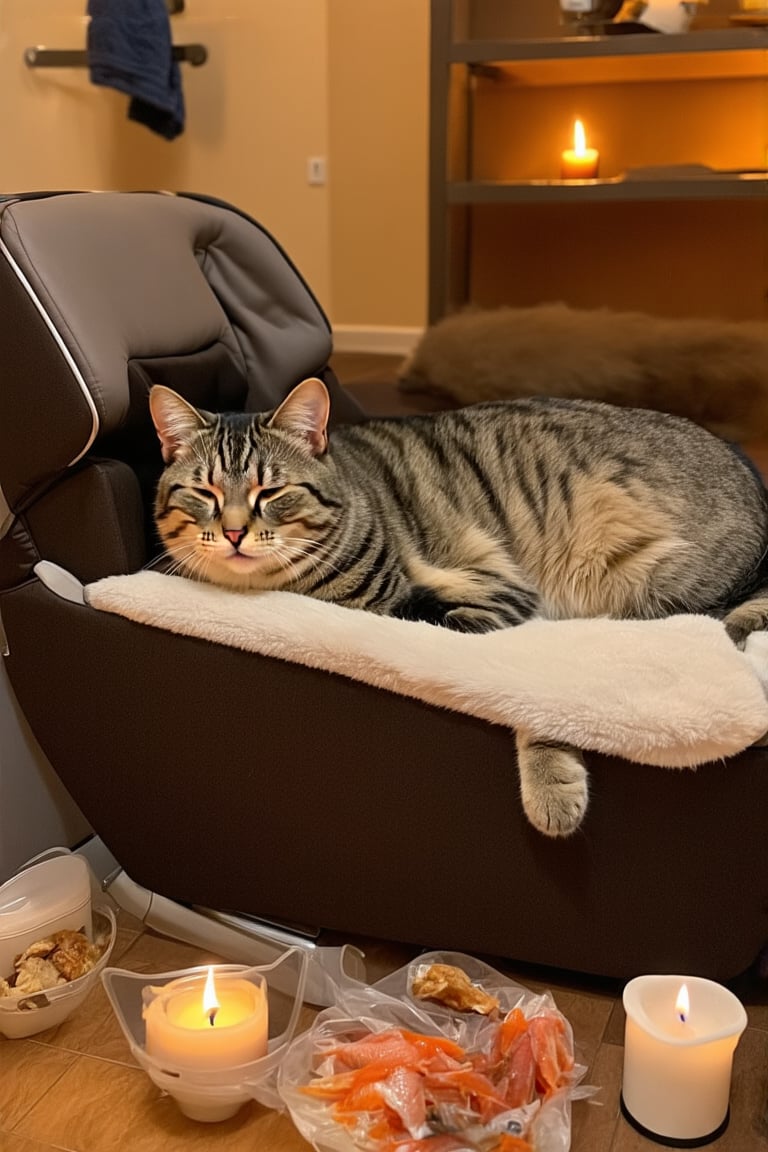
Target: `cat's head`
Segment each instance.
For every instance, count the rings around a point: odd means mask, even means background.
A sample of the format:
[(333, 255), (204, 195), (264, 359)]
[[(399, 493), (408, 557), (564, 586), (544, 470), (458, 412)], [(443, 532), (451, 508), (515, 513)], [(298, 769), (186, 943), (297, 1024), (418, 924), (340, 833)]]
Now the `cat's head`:
[(150, 408), (166, 465), (158, 484), (154, 513), (157, 530), (176, 571), (192, 577), (236, 588), (273, 588), (289, 586), (312, 568), (323, 563), (323, 540), (338, 518), (340, 507), (327, 459), (329, 398), (325, 384), (313, 377), (298, 385), (274, 412), (215, 414), (196, 409), (171, 389), (157, 385), (150, 390)]

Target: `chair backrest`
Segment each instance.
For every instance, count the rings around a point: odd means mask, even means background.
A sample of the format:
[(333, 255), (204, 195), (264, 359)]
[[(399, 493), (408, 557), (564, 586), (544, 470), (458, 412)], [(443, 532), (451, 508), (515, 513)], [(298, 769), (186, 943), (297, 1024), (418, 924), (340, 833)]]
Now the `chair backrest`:
[(151, 495), (162, 464), (147, 405), (149, 386), (162, 382), (207, 410), (266, 410), (276, 405), (296, 382), (309, 375), (322, 375), (332, 392), (336, 419), (358, 419), (359, 408), (338, 386), (327, 366), (332, 348), (330, 326), (318, 302), (283, 250), (261, 226), (229, 205), (203, 197), (162, 193), (74, 193), (6, 197), (0, 204), (0, 357), (4, 369), (0, 398), (0, 590), (28, 579), (32, 565), (41, 557), (64, 565), (85, 581), (142, 566), (153, 546), (150, 518)]

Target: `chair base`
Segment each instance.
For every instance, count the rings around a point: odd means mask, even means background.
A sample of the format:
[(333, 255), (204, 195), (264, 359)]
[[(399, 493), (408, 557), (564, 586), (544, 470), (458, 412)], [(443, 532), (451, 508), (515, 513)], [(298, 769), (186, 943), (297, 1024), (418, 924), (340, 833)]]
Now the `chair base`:
[(340, 980), (352, 979), (366, 981), (364, 954), (351, 944), (338, 947), (318, 944), (309, 934), (315, 935), (315, 929), (299, 930), (201, 907), (189, 907), (152, 892), (135, 883), (123, 870), (99, 837), (93, 836), (76, 850), (86, 858), (100, 886), (121, 909), (143, 922), (145, 926), (161, 934), (210, 951), (231, 962), (258, 965), (271, 963), (289, 948), (296, 947), (308, 953), (308, 965), (305, 1001), (313, 1006), (326, 1007), (335, 1003), (335, 990)]

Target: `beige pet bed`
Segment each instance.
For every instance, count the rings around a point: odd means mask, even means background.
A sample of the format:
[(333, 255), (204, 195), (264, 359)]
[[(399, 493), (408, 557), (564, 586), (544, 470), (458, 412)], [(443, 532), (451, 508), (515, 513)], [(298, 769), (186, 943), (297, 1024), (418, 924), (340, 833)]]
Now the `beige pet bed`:
[(432, 392), (459, 404), (540, 395), (600, 400), (621, 405), (657, 409), (690, 418), (727, 439), (743, 442), (768, 432), (768, 324), (700, 319), (668, 319), (636, 313), (574, 309), (560, 302), (528, 308), (463, 311), (427, 329), (414, 352), (399, 371), (399, 388), (404, 392)]

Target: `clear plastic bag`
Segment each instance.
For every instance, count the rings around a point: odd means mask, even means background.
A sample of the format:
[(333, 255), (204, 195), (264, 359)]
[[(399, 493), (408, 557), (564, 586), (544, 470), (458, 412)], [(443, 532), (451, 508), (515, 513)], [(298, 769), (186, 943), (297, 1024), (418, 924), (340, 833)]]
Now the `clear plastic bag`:
[[(372, 986), (344, 978), (339, 986), (335, 1005), (320, 1013), (311, 1028), (292, 1042), (279, 1070), (278, 1090), (301, 1134), (321, 1152), (525, 1152), (566, 1152), (570, 1147), (571, 1101), (595, 1090), (579, 1086), (586, 1069), (574, 1061), (572, 1029), (549, 993), (534, 994), (477, 959), (460, 953), (434, 952), (422, 956)], [(489, 1015), (455, 1009), (415, 996), (412, 981), (437, 963), (462, 970), (473, 984), (497, 999), (499, 1007)], [(399, 1067), (400, 1044), (423, 1050), (423, 1058), (414, 1066), (410, 1054)], [(515, 1101), (527, 1076), (534, 1076), (532, 1098)], [(526, 1052), (535, 1053), (533, 1071), (526, 1064)]]

